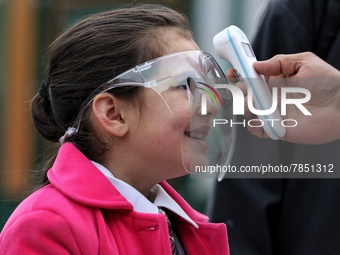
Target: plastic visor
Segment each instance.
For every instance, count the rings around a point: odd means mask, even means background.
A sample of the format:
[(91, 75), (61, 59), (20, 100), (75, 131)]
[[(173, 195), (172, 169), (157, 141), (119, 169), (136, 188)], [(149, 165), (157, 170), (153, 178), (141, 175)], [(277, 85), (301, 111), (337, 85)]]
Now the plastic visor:
[[(202, 176), (209, 176), (220, 171), (210, 171), (229, 164), (233, 152), (235, 140), (235, 130), (229, 125), (220, 123), (227, 123), (233, 118), (232, 111), (232, 97), (230, 91), (224, 88), (217, 88), (215, 84), (227, 84), (226, 79), (218, 64), (210, 54), (200, 51), (186, 51), (164, 56), (141, 64), (125, 72), (102, 85), (88, 98), (78, 116), (78, 123), (75, 127), (76, 133), (80, 127), (82, 115), (91, 103), (96, 95), (118, 87), (127, 86), (141, 86), (157, 94), (164, 101), (166, 111), (163, 115), (164, 119), (158, 121), (162, 122), (171, 120), (169, 125), (179, 134), (173, 139), (178, 141), (178, 148), (181, 152), (179, 157), (183, 168), (191, 174), (205, 174)], [(175, 155), (169, 156), (168, 162), (175, 162), (169, 159)]]

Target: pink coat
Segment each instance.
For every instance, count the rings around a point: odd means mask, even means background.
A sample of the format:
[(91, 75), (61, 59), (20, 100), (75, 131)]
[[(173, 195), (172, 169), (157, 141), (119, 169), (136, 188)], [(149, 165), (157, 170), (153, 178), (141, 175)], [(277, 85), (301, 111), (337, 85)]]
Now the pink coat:
[[(163, 214), (150, 214), (135, 212), (131, 204), (122, 196), (102, 173), (71, 143), (66, 143), (60, 148), (58, 156), (53, 166), (48, 173), (48, 177), (51, 183), (32, 194), (22, 202), (8, 220), (0, 236), (0, 254), (50, 254), (73, 254), (85, 255), (104, 254), (110, 255), (119, 254), (133, 255), (142, 254), (152, 255), (157, 254), (171, 254), (166, 220)], [(188, 254), (199, 255), (216, 254), (220, 255), (229, 254), (226, 228), (224, 224), (216, 224), (208, 223), (207, 217), (193, 210), (175, 190), (170, 187), (166, 182), (161, 182), (162, 186), (167, 192), (200, 227), (196, 230), (193, 225), (175, 216), (172, 220), (180, 238)]]

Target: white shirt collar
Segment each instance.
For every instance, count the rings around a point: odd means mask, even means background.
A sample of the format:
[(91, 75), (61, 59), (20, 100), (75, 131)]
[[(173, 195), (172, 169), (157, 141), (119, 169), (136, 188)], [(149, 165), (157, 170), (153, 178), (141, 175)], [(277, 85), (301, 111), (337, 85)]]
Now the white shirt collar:
[(91, 161), (109, 180), (121, 194), (126, 200), (132, 204), (136, 212), (147, 213), (159, 213), (158, 207), (164, 207), (170, 210), (175, 213), (182, 218), (190, 223), (196, 228), (198, 228), (198, 226), (184, 211), (173, 198), (170, 197), (166, 192), (161, 185), (157, 184), (150, 191), (155, 198), (153, 203), (138, 191), (134, 188), (128, 184), (118, 179), (106, 168), (102, 165), (96, 162)]

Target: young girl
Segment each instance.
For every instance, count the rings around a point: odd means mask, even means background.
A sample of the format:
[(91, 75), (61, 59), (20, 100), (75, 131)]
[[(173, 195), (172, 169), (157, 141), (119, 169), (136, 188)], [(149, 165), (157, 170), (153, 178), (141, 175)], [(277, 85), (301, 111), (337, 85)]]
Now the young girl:
[(196, 85), (191, 79), (201, 77), (202, 64), (209, 71), (220, 72), (210, 55), (200, 51), (193, 39), (186, 18), (169, 8), (153, 5), (142, 5), (134, 7), (115, 10), (94, 15), (80, 22), (57, 38), (50, 48), (48, 75), (32, 102), (32, 115), (37, 131), (49, 141), (61, 144), (56, 155), (48, 160), (42, 187), (23, 201), (9, 219), (0, 236), (0, 254), (129, 254), (229, 254), (225, 224), (208, 224), (208, 219), (191, 208), (164, 180), (185, 175), (192, 161), (205, 156), (206, 146), (204, 141), (209, 129), (208, 122), (217, 110), (209, 104), (207, 114), (193, 118), (193, 110), (188, 107), (188, 96), (195, 93), (194, 89)]

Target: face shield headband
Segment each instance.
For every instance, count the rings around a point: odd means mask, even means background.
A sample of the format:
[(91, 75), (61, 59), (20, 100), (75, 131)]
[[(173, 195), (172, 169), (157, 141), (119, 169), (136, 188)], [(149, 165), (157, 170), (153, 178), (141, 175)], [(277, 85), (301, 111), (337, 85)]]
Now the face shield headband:
[(127, 86), (136, 86), (151, 90), (159, 96), (165, 104), (167, 111), (163, 115), (165, 119), (170, 120), (170, 126), (177, 130), (181, 130), (176, 138), (181, 155), (180, 161), (183, 168), (188, 172), (196, 176), (210, 177), (219, 173), (223, 176), (223, 168), (229, 164), (233, 153), (236, 135), (235, 130), (231, 125), (226, 125), (233, 119), (232, 110), (232, 97), (230, 91), (219, 85), (228, 83), (225, 76), (217, 63), (210, 54), (200, 51), (185, 51), (164, 56), (141, 64), (119, 75), (98, 87), (88, 98), (84, 103), (76, 119), (75, 124), (66, 131), (64, 136), (59, 139), (61, 144), (65, 142), (67, 138), (76, 135), (81, 125), (83, 115), (98, 94), (110, 91), (115, 88)]

